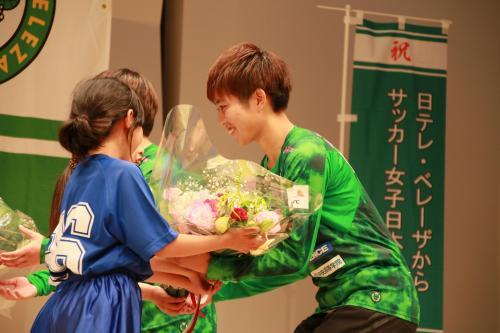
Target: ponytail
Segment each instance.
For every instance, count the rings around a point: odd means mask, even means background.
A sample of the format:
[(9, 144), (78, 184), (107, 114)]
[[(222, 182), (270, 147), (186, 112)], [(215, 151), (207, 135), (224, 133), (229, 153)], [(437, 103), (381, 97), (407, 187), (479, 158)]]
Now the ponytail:
[(51, 234), (59, 222), (61, 203), (66, 183), (78, 161), (83, 160), (91, 150), (98, 148), (111, 132), (114, 124), (125, 117), (129, 109), (134, 110), (134, 123), (128, 133), (129, 137), (132, 135), (133, 129), (143, 124), (144, 114), (140, 99), (130, 87), (114, 78), (96, 78), (80, 82), (74, 90), (69, 119), (63, 123), (59, 131), (59, 141), (62, 146), (71, 153), (73, 157), (63, 173), (58, 177), (53, 194), (49, 224)]
[(65, 187), (68, 180), (73, 171), (76, 167), (77, 163), (77, 160), (74, 156), (70, 161), (68, 165), (64, 170), (59, 176), (56, 182), (52, 198), (52, 200), (49, 221), (49, 234), (52, 234), (59, 222), (60, 216), (60, 209)]

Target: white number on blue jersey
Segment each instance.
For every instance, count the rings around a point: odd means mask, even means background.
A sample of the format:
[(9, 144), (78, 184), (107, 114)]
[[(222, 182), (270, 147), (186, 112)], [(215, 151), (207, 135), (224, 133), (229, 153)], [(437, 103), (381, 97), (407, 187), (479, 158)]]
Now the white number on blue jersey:
[(80, 202), (72, 206), (69, 210), (65, 220), (64, 219), (64, 211), (61, 215), (58, 225), (51, 236), (51, 240), (46, 252), (45, 260), (47, 265), (53, 276), (53, 280), (58, 281), (64, 280), (68, 278), (68, 270), (75, 274), (83, 274), (83, 258), (85, 254), (85, 250), (79, 239), (71, 237), (63, 237), (63, 233), (69, 229), (69, 235), (87, 238), (91, 238), (91, 232), (94, 219), (94, 215), (92, 210), (88, 203)]

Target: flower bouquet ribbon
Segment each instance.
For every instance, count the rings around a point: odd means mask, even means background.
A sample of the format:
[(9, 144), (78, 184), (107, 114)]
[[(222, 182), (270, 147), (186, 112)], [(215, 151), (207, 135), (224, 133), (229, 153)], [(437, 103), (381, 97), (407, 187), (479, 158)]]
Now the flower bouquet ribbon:
[[(322, 193), (310, 193), (308, 185), (299, 185), (275, 174), (253, 162), (245, 160), (231, 160), (219, 155), (209, 138), (203, 121), (199, 113), (190, 105), (180, 105), (173, 108), (169, 113), (165, 124), (162, 138), (149, 184), (154, 194), (156, 203), (161, 213), (179, 233), (202, 235), (222, 234), (231, 228), (246, 227), (258, 227), (267, 240), (260, 248), (250, 253), (255, 256), (261, 255), (280, 242), (289, 237), (291, 233), (302, 225), (322, 204)], [(226, 249), (222, 255), (243, 255)]]

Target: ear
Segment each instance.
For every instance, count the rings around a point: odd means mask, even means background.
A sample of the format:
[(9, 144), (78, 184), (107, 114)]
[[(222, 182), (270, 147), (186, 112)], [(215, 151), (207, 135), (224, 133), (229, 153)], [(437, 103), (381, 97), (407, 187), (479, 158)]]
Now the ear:
[(262, 89), (261, 88), (257, 88), (254, 93), (254, 99), (255, 97), (256, 104), (259, 110), (262, 110), (267, 100), (267, 96), (266, 92)]
[(127, 112), (125, 119), (125, 127), (126, 129), (130, 129), (132, 126), (135, 120), (135, 117), (133, 109), (129, 109)]

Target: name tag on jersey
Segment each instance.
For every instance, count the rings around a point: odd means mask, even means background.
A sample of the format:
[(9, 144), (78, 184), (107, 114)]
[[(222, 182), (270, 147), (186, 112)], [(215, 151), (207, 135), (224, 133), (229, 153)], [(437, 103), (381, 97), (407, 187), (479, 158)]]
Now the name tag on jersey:
[(314, 277), (326, 277), (332, 274), (339, 269), (344, 266), (345, 266), (345, 262), (344, 261), (341, 257), (340, 255), (337, 255), (324, 264), (318, 268), (311, 272), (311, 276)]
[(310, 261), (311, 262), (312, 262), (329, 252), (333, 251), (333, 248), (330, 242), (325, 242), (327, 243), (324, 243), (315, 249), (311, 256)]
[(309, 189), (308, 185), (295, 185), (287, 190), (288, 202), (289, 207), (293, 209), (309, 209)]

